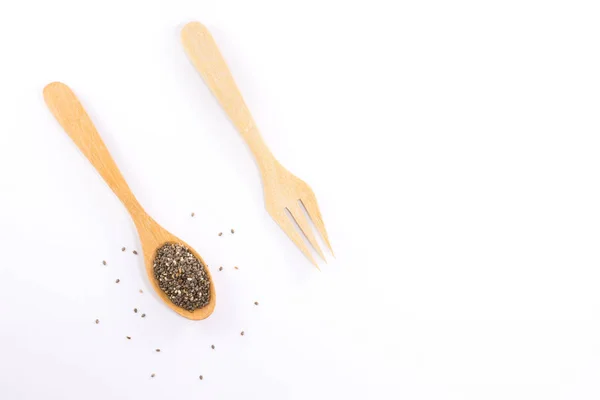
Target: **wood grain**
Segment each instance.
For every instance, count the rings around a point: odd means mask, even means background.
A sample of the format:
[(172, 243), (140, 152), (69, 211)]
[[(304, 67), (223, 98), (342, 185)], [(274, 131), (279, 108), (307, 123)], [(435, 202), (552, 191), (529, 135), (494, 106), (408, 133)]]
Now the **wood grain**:
[[(199, 22), (192, 22), (183, 27), (181, 35), (183, 46), (192, 63), (198, 71), (209, 88), (253, 153), (261, 172), (267, 211), (293, 242), (314, 265), (319, 268), (304, 240), (305, 238), (324, 261), (325, 259), (306, 217), (306, 213), (312, 221), (329, 249), (333, 253), (326, 230), (313, 191), (306, 183), (289, 172), (277, 161), (263, 140), (225, 61), (208, 29)], [(296, 228), (299, 227), (304, 236)], [(287, 215), (288, 211), (292, 218)]]
[[(46, 86), (43, 91), (45, 102), (54, 116), (69, 136), (95, 168), (128, 210), (135, 224), (141, 241), (145, 266), (148, 277), (153, 288), (160, 297), (169, 307), (182, 316), (194, 320), (200, 320), (208, 317), (213, 311), (216, 304), (216, 294), (213, 281), (208, 267), (197, 252), (187, 244), (164, 229), (147, 214), (134, 196), (85, 110), (75, 95), (68, 86), (59, 82), (53, 82)], [(156, 250), (166, 243), (180, 243), (185, 245), (200, 261), (204, 266), (211, 283), (211, 296), (210, 303), (204, 307), (191, 312), (174, 305), (159, 287), (153, 273), (153, 262)]]

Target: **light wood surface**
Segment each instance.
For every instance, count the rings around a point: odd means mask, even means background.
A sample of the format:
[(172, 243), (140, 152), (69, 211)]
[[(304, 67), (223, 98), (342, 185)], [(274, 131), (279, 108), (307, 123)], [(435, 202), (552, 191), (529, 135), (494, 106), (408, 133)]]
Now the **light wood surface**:
[[(306, 239), (324, 261), (325, 258), (317, 242), (307, 218), (306, 211), (329, 249), (333, 253), (320, 211), (313, 191), (306, 183), (289, 172), (274, 157), (263, 140), (225, 61), (208, 29), (199, 22), (190, 22), (182, 30), (182, 43), (188, 56), (214, 95), (252, 151), (261, 172), (267, 211), (294, 243), (318, 269), (317, 264), (304, 240)], [(304, 237), (297, 231), (296, 223), (303, 233)]]
[[(197, 252), (187, 244), (164, 229), (146, 213), (134, 196), (85, 110), (75, 95), (68, 86), (59, 82), (54, 82), (46, 86), (43, 92), (46, 103), (52, 113), (66, 132), (96, 169), (111, 189), (123, 203), (129, 212), (135, 224), (141, 241), (145, 266), (147, 274), (152, 286), (160, 297), (169, 307), (182, 316), (194, 320), (200, 320), (206, 318), (213, 312), (216, 302), (216, 295), (213, 281), (208, 267)], [(211, 282), (211, 294), (210, 303), (204, 307), (191, 312), (174, 305), (159, 287), (153, 273), (153, 262), (156, 250), (166, 243), (182, 243), (196, 256), (204, 266)]]

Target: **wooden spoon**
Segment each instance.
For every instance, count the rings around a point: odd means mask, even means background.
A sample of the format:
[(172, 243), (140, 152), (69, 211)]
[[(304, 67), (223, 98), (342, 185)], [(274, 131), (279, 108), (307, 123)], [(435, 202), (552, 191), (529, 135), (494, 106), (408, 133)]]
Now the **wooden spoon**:
[[(208, 267), (197, 252), (188, 245), (164, 229), (147, 214), (134, 196), (120, 172), (88, 115), (75, 95), (68, 86), (59, 82), (54, 82), (46, 86), (43, 92), (45, 101), (50, 110), (63, 128), (100, 174), (108, 185), (121, 201), (129, 212), (136, 226), (142, 246), (147, 275), (153, 287), (160, 297), (169, 307), (182, 316), (194, 320), (200, 320), (208, 317), (213, 312), (216, 302), (216, 295), (213, 282)], [(179, 243), (188, 248), (203, 266), (210, 280), (211, 291), (209, 304), (192, 312), (174, 305), (167, 296), (160, 288), (153, 272), (153, 263), (156, 251), (166, 243)]]

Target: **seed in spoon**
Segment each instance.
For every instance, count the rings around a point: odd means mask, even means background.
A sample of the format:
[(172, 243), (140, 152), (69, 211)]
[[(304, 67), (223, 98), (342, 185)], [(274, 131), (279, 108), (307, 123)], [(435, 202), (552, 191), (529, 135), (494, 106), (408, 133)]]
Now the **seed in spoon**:
[(154, 378), (155, 377), (155, 373), (152, 373), (151, 376), (151, 378)]
[(222, 232), (221, 231), (218, 235), (218, 236), (222, 236)]
[(244, 331), (241, 331), (240, 335), (243, 336), (244, 336)]
[(260, 304), (256, 301), (253, 303), (258, 306)]
[(144, 313), (140, 316), (143, 318), (145, 318), (146, 314)]
[(233, 228), (231, 230), (232, 235), (233, 234), (235, 233), (235, 232)]
[(213, 346), (212, 344), (211, 347), (214, 351), (215, 347), (214, 344)]
[(102, 262), (105, 267), (107, 264), (107, 263), (104, 259)]
[(131, 337), (130, 336), (126, 336), (127, 339), (130, 340), (131, 340)]
[(203, 376), (201, 374), (199, 377), (200, 380), (203, 380)]
[(211, 295), (211, 289), (210, 280), (205, 267), (194, 255), (188, 248), (181, 244), (171, 243), (167, 243), (157, 250), (153, 265), (154, 269), (154, 276), (160, 288), (167, 296), (173, 304), (192, 312), (207, 305), (210, 301)]
[(117, 285), (120, 281), (120, 279), (116, 279), (115, 283), (117, 283)]
[(121, 252), (123, 252), (127, 251), (126, 250), (125, 246), (124, 248), (123, 246), (121, 250), (123, 251)]
[(154, 351), (158, 352), (162, 351), (158, 348)]
[(99, 324), (100, 321), (98, 320), (100, 319), (96, 319), (95, 322), (97, 324)]
[(193, 211), (191, 214), (191, 217), (194, 217), (195, 215), (195, 214)]
[(133, 311), (135, 312), (133, 313), (135, 313), (139, 312), (138, 311), (137, 307), (136, 309), (135, 307)]

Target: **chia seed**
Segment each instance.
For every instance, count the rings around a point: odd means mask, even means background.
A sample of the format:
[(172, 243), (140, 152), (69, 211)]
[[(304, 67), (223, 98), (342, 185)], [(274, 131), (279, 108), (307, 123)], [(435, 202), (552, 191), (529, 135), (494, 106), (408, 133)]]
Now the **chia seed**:
[(157, 250), (153, 265), (154, 271), (154, 276), (160, 288), (167, 296), (173, 304), (192, 312), (207, 305), (210, 301), (211, 295), (211, 287), (209, 278), (205, 266), (196, 258), (190, 250), (181, 244), (167, 243)]

